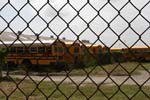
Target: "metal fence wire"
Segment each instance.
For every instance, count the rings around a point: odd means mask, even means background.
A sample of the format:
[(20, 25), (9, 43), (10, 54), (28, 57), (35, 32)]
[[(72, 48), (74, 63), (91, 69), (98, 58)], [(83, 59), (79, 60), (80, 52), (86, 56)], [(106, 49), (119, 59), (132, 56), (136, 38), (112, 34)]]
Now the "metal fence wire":
[(1, 0), (0, 3), (0, 67), (0, 99), (3, 100), (76, 100), (150, 100), (150, 71), (149, 73), (150, 65), (150, 49), (149, 45), (150, 27), (150, 18), (149, 14), (150, 0), (75, 0)]

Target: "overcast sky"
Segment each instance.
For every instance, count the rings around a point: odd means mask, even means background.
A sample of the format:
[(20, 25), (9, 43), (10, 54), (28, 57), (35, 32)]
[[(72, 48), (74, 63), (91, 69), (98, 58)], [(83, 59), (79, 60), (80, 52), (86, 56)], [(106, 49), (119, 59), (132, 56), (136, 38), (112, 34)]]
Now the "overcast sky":
[[(121, 34), (124, 31), (124, 33), (121, 35), (121, 38), (120, 38), (122, 41), (125, 42), (127, 45), (130, 46), (134, 44), (139, 39), (138, 35), (134, 33), (137, 32), (138, 34), (142, 34), (146, 30), (146, 32), (143, 35), (141, 35), (141, 38), (145, 42), (150, 45), (150, 30), (149, 27), (150, 27), (150, 23), (146, 21), (145, 19), (142, 17), (143, 16), (149, 21), (150, 21), (150, 4), (146, 5), (144, 8), (143, 7), (149, 0), (131, 0), (134, 5), (134, 6), (129, 3), (120, 12), (121, 16), (123, 16), (124, 17), (124, 19), (122, 17), (116, 15), (118, 15), (118, 12), (110, 4), (107, 4), (102, 10), (99, 11), (99, 13), (101, 17), (98, 16), (96, 18), (97, 13), (94, 9), (98, 10), (106, 4), (107, 0), (89, 0), (91, 4), (91, 5), (88, 4), (81, 10), (80, 9), (86, 4), (87, 0), (69, 0), (71, 4), (78, 11), (80, 10), (80, 15), (88, 23), (90, 22), (90, 29), (89, 28), (85, 30), (80, 36), (79, 38), (80, 40), (86, 39), (86, 40), (90, 40), (91, 43), (103, 44), (101, 42), (95, 40), (97, 40), (97, 36), (99, 36), (99, 39), (108, 46), (110, 46), (113, 45), (115, 41), (118, 39), (117, 35), (114, 34), (114, 32), (116, 32), (116, 34)], [(75, 17), (77, 15), (77, 12), (68, 4), (61, 11), (60, 8), (67, 2), (67, 0), (49, 0), (49, 2), (55, 8), (55, 10), (52, 7), (47, 4), (45, 5), (46, 2), (47, 2), (47, 0), (29, 0), (31, 5), (33, 5), (36, 10), (40, 10), (39, 12), (40, 15), (48, 24), (53, 18), (56, 17), (55, 19), (48, 25), (49, 28), (47, 28), (47, 24), (39, 16), (36, 16), (35, 19), (32, 20), (32, 18), (36, 15), (36, 11), (28, 4), (22, 10), (21, 7), (23, 7), (27, 0), (10, 0), (11, 3), (19, 11), (20, 16), (17, 15), (17, 12), (8, 4), (5, 7), (3, 7), (6, 3), (8, 0), (0, 0), (0, 31), (1, 31), (5, 29), (5, 31), (11, 31), (9, 28), (7, 28), (7, 23), (2, 19), (5, 18), (5, 20), (10, 23), (9, 27), (14, 30), (15, 32), (24, 30), (24, 34), (33, 34), (33, 31), (38, 34), (42, 32), (42, 35), (50, 36), (52, 35), (55, 36), (55, 34), (58, 35), (63, 31), (63, 33), (60, 36), (61, 39), (62, 37), (66, 37), (66, 39), (76, 40), (76, 35), (79, 35), (87, 27), (87, 24), (79, 16)], [(111, 4), (119, 10), (127, 3), (128, 0), (110, 0)], [(57, 12), (55, 10), (59, 11), (60, 10), (59, 15), (68, 23), (75, 17), (75, 19), (69, 24), (69, 26), (76, 33), (76, 35), (73, 34), (72, 31), (68, 28), (66, 30), (64, 30), (67, 27), (66, 23), (59, 16), (57, 16)], [(131, 26), (134, 29), (134, 31), (131, 28), (129, 28), (126, 31), (124, 31), (128, 27), (128, 25), (125, 20), (124, 20), (125, 18), (128, 22), (131, 22), (132, 21)], [(113, 47), (124, 47), (124, 45), (120, 42), (119, 41)], [(115, 16), (117, 16), (115, 20), (111, 22), (110, 27), (107, 29), (107, 22), (109, 23)], [(141, 9), (141, 15), (138, 16), (133, 22), (132, 20), (138, 15), (139, 12), (138, 11), (137, 9)], [(29, 23), (30, 28), (24, 28), (27, 27), (27, 24), (24, 22), (25, 21)], [(143, 45), (143, 43), (141, 42), (140, 41), (136, 45)], [(24, 18), (24, 21), (20, 18), (20, 16)], [(43, 6), (43, 9), (41, 11), (40, 8)], [(93, 5), (94, 9), (90, 6)], [(13, 21), (11, 21), (15, 17), (15, 19)], [(105, 20), (105, 21), (101, 17), (103, 17)], [(135, 6), (137, 9), (134, 8), (134, 6)], [(52, 31), (49, 28), (51, 28), (52, 29)], [(30, 30), (31, 27), (32, 31)], [(91, 32), (94, 31), (95, 33)], [(54, 32), (55, 34), (52, 33)], [(6, 30), (5, 28), (7, 28)], [(92, 31), (90, 29), (92, 29)], [(111, 29), (113, 29), (113, 31)], [(91, 20), (92, 20), (92, 23)], [(96, 34), (96, 35), (93, 34)]]

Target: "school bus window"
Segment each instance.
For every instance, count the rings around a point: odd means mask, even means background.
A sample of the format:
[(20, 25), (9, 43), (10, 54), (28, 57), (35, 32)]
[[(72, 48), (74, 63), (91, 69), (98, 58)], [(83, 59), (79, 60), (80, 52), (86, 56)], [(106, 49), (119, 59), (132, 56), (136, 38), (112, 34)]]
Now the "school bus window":
[(101, 53), (102, 51), (102, 49), (98, 49), (98, 53)]
[(145, 48), (145, 52), (148, 52), (147, 48), (146, 50)]
[(59, 61), (60, 60), (63, 60), (63, 56), (58, 56)]
[(85, 54), (85, 55), (89, 53), (89, 50), (86, 48), (83, 49), (83, 54)]
[(61, 47), (59, 47), (58, 50), (58, 52), (62, 53), (63, 52), (63, 48)]
[(79, 53), (79, 48), (77, 47), (74, 48), (74, 53)]
[(28, 48), (24, 48), (24, 53), (29, 53), (29, 49)]
[(150, 54), (150, 51), (146, 52), (149, 54)]
[(23, 54), (24, 52), (24, 48), (22, 47), (17, 47), (17, 53), (19, 54)]
[(63, 51), (63, 48), (61, 47), (55, 47), (55, 52), (60, 53), (64, 52)]
[(43, 47), (38, 47), (38, 53), (43, 54), (41, 53), (45, 53), (45, 48)]
[(93, 53), (96, 53), (96, 48), (93, 48)]
[(150, 49), (148, 49), (147, 52), (150, 52)]
[(67, 47), (65, 48), (64, 49), (64, 53), (68, 53), (69, 52)]
[(16, 53), (16, 48), (14, 47), (13, 46), (10, 50), (11, 53)]
[(144, 52), (148, 52), (149, 51), (145, 49)]
[(35, 47), (31, 47), (30, 49), (30, 53), (37, 53), (37, 48)]
[(52, 52), (52, 48), (50, 47), (48, 47), (47, 50), (48, 53), (51, 53)]

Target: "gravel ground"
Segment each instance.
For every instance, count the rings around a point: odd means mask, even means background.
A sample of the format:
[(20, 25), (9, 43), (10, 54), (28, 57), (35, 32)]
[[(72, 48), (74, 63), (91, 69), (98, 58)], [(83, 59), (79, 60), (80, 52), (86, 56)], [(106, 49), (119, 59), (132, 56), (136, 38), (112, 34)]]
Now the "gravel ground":
[[(128, 76), (109, 76), (111, 77), (103, 76), (88, 76), (90, 77), (84, 76), (68, 76), (70, 77), (64, 76), (51, 76), (47, 77), (43, 76), (35, 76), (31, 75), (29, 78), (28, 76), (24, 79), (26, 79), (29, 80), (27, 79), (31, 80), (31, 78), (36, 81), (42, 81), (40, 80), (49, 81), (61, 82), (63, 81), (65, 83), (70, 83), (83, 84), (87, 83), (85, 84), (89, 83), (102, 84), (113, 85), (117, 84), (119, 85), (123, 84), (134, 85), (139, 85), (150, 86), (150, 73), (143, 71), (142, 70), (140, 75), (135, 75), (130, 77)], [(26, 76), (22, 75), (9, 75), (14, 78), (22, 79)]]

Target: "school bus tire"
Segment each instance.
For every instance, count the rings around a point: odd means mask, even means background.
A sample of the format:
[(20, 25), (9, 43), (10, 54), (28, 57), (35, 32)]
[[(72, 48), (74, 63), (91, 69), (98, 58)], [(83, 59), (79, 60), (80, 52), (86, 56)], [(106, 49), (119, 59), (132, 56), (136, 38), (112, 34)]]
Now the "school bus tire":
[(13, 67), (17, 67), (15, 63), (12, 61), (10, 61), (7, 63), (8, 67), (12, 68)]
[(27, 71), (32, 68), (32, 62), (28, 59), (23, 59), (21, 63), (20, 65), (19, 63), (19, 67), (25, 71)]
[(141, 61), (145, 61), (147, 60), (143, 57), (139, 57), (138, 60)]

